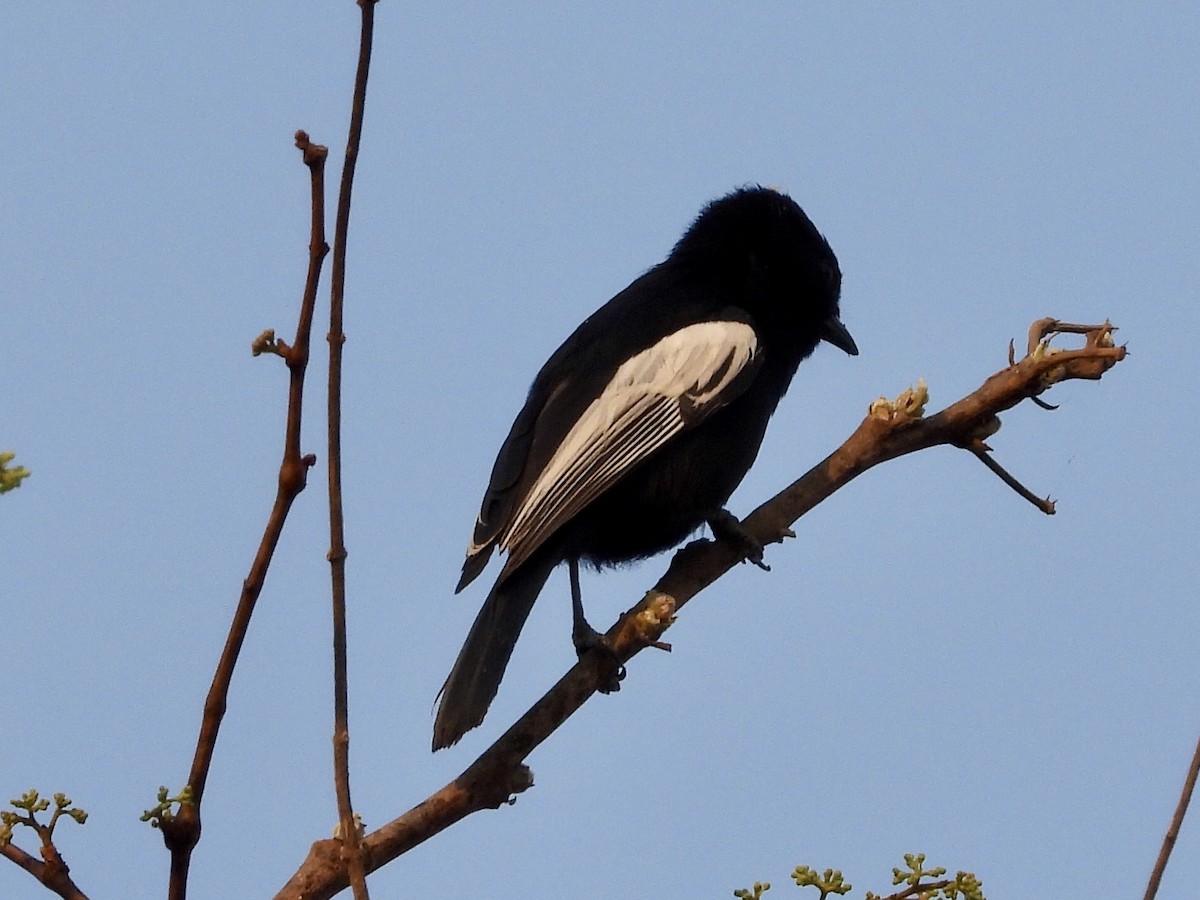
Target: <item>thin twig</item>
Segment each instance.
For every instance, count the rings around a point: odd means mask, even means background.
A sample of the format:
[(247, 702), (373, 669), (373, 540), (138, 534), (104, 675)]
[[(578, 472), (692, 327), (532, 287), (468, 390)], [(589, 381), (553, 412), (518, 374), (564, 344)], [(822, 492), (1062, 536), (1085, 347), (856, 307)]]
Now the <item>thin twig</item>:
[(343, 852), (355, 900), (369, 900), (360, 849), (359, 828), (354, 816), (350, 790), (345, 575), (345, 549), (340, 447), (342, 358), (344, 341), (343, 319), (346, 252), (353, 181), (361, 137), (372, 44), (375, 0), (358, 0), (361, 11), (360, 44), (349, 131), (340, 186), (333, 250), (329, 342), (330, 348), (328, 390), (328, 463), (331, 579), (333, 624), (335, 721), (333, 737), (334, 776)]
[(879, 899), (882, 900), (906, 900), (913, 897), (922, 897), (933, 894), (933, 892), (942, 890), (955, 883), (951, 880), (944, 879), (936, 882), (918, 882), (917, 884), (909, 885), (900, 891)]
[(170, 857), (169, 900), (185, 899), (191, 854), (201, 835), (200, 807), (236, 663), (292, 502), (305, 487), (307, 471), (315, 462), (315, 457), (300, 454), (300, 440), (304, 379), (308, 360), (312, 319), (322, 262), (329, 249), (324, 240), (324, 147), (311, 144), (305, 132), (297, 132), (296, 143), (310, 172), (312, 214), (308, 271), (294, 343), (290, 347), (280, 341), (273, 344), (274, 351), (284, 358), (289, 371), (289, 388), (284, 452), (279, 472), (277, 492), (260, 544), (243, 586), (235, 614), (205, 702), (194, 759), (187, 783), (192, 788), (193, 802), (182, 804), (176, 814), (159, 822)]
[(1194, 789), (1200, 772), (1200, 741), (1198, 741), (1174, 815), (1165, 836), (1144, 896), (1144, 900), (1154, 900), (1168, 861), (1175, 844)]
[[(981, 441), (976, 440), (968, 444), (965, 449), (969, 450), (975, 457), (1017, 493), (1044, 513), (1048, 515), (1054, 515), (1056, 510), (1054, 502), (1048, 498), (1040, 498), (1031, 492), (1006, 470), (990, 455), (988, 447)], [(1036, 402), (1038, 398), (1031, 398)]]
[[(741, 522), (746, 531), (763, 544), (777, 543), (789, 532), (791, 524), (849, 482), (880, 463), (938, 445), (964, 446), (991, 426), (998, 414), (1043, 391), (1052, 383), (1079, 378), (1096, 379), (1126, 356), (1124, 348), (1112, 347), (1106, 337), (1111, 328), (1107, 323), (1088, 332), (1087, 347), (1046, 356), (1028, 356), (987, 379), (979, 389), (933, 416), (920, 419), (887, 405), (873, 410), (840, 448)], [(532, 775), (523, 760), (596, 692), (602, 677), (595, 659), (588, 655), (572, 667), (559, 681), (459, 776), (403, 815), (366, 836), (362, 842), (364, 866), (372, 872), (473, 812), (500, 806), (532, 785)], [(679, 608), (741, 561), (741, 553), (726, 542), (696, 541), (676, 553), (663, 577), (632, 610), (622, 615), (606, 636), (622, 664), (661, 638)], [(326, 900), (348, 885), (348, 876), (337, 841), (316, 841), (302, 866), (276, 896), (276, 900)]]
[[(1051, 317), (1047, 317), (1035, 321), (1029, 328), (1027, 343), (1027, 354), (1033, 355), (1038, 345), (1050, 338), (1055, 334), (1072, 334), (1095, 335), (1102, 333), (1109, 337), (1116, 328), (1107, 321), (1100, 325), (1090, 325), (1064, 322)], [(1010, 365), (1012, 351), (1010, 342)]]

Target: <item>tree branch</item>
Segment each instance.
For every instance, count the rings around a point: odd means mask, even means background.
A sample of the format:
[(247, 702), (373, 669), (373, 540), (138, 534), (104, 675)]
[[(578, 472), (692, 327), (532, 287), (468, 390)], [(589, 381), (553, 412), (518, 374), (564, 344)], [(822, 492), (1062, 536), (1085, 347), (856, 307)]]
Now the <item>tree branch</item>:
[(1176, 841), (1200, 772), (1200, 741), (1198, 743), (1191, 761), (1174, 815), (1166, 833), (1148, 883), (1143, 900), (1155, 900), (1162, 876)]
[(343, 320), (346, 253), (353, 182), (362, 131), (372, 43), (375, 0), (358, 0), (361, 11), (360, 44), (349, 131), (340, 186), (333, 251), (329, 340), (328, 417), (327, 423), (329, 514), (331, 541), (328, 556), (331, 568), (334, 662), (334, 717), (333, 748), (334, 780), (339, 816), (339, 834), (355, 900), (369, 900), (360, 851), (359, 825), (354, 816), (350, 791), (346, 616), (344, 523), (341, 474), (341, 403), (342, 353), (345, 340)]
[[(976, 391), (929, 418), (923, 418), (924, 386), (903, 393), (896, 401), (877, 400), (859, 427), (840, 448), (743, 520), (743, 528), (764, 544), (780, 542), (795, 521), (847, 483), (882, 462), (942, 444), (968, 448), (999, 430), (999, 414), (1067, 379), (1096, 379), (1126, 356), (1125, 348), (1112, 346), (1112, 325), (1078, 326), (1045, 319), (1033, 324), (1038, 336), (1027, 355), (987, 379)], [(602, 675), (594, 658), (584, 657), (458, 777), (405, 814), (366, 836), (363, 842), (364, 866), (371, 872), (473, 812), (502, 805), (533, 785), (532, 772), (523, 764), (528, 755), (597, 691)], [(700, 540), (676, 552), (666, 573), (635, 607), (622, 616), (606, 634), (622, 664), (659, 640), (680, 607), (740, 562), (739, 551), (725, 543)], [(277, 900), (330, 898), (347, 885), (347, 874), (335, 841), (318, 841), (292, 879), (277, 895)], [(1085, 347), (1073, 351), (1050, 347), (1050, 339), (1059, 332), (1086, 334)]]
[(50, 891), (65, 900), (88, 900), (87, 896), (73, 881), (69, 875), (69, 869), (48, 836), (44, 836), (41, 848), (42, 860), (38, 859), (10, 842), (0, 844), (0, 855), (10, 860), (28, 872)]
[(265, 332), (251, 345), (254, 354), (272, 353), (283, 357), (290, 374), (284, 448), (275, 500), (257, 551), (243, 586), (231, 626), (206, 699), (195, 754), (187, 784), (191, 791), (191, 802), (182, 802), (176, 815), (163, 815), (156, 820), (170, 854), (169, 900), (185, 900), (191, 854), (201, 834), (200, 807), (235, 667), (258, 598), (292, 503), (305, 486), (308, 469), (315, 464), (315, 456), (301, 456), (300, 443), (304, 380), (308, 360), (312, 321), (321, 267), (328, 248), (324, 238), (324, 166), (327, 148), (313, 144), (302, 130), (296, 134), (296, 143), (310, 172), (311, 202), (311, 234), (307, 277), (293, 346), (275, 339), (273, 332)]

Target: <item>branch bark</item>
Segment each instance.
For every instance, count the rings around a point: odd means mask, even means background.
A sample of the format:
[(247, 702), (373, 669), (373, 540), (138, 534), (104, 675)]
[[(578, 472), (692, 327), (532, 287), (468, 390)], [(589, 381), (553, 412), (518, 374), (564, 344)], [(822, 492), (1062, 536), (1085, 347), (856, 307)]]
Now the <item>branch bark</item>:
[(300, 443), (304, 381), (308, 361), (312, 321), (321, 268), (328, 249), (324, 236), (324, 166), (327, 148), (312, 143), (303, 131), (296, 133), (296, 143), (310, 172), (311, 208), (311, 234), (307, 277), (293, 345), (275, 339), (273, 332), (265, 332), (251, 345), (254, 354), (271, 353), (282, 356), (290, 372), (284, 448), (278, 477), (277, 492), (260, 544), (243, 586), (227, 639), (206, 698), (194, 758), (187, 783), (191, 790), (191, 802), (182, 802), (176, 815), (165, 815), (157, 822), (170, 855), (169, 900), (185, 900), (191, 855), (201, 835), (201, 804), (237, 660), (291, 505), (306, 485), (307, 471), (316, 462), (314, 455), (301, 456)]
[(349, 773), (349, 731), (347, 658), (344, 523), (341, 472), (341, 405), (342, 353), (345, 340), (343, 319), (346, 254), (353, 183), (362, 130), (372, 45), (375, 0), (358, 0), (361, 12), (360, 43), (349, 130), (339, 193), (332, 266), (329, 343), (330, 349), (327, 406), (328, 473), (331, 583), (334, 657), (334, 699), (333, 768), (343, 854), (355, 900), (369, 900), (361, 856), (359, 826), (353, 812)]
[[(984, 439), (999, 430), (999, 415), (1027, 399), (1036, 398), (1058, 382), (1076, 379), (1096, 380), (1125, 357), (1125, 348), (1113, 346), (1111, 323), (1084, 327), (1042, 318), (1031, 327), (1027, 356), (991, 376), (975, 391), (933, 416), (924, 418), (925, 386), (904, 392), (896, 401), (879, 400), (872, 404), (867, 416), (841, 447), (746, 518), (742, 526), (763, 544), (781, 542), (794, 522), (847, 483), (880, 463), (935, 446), (950, 445), (976, 452)], [(585, 656), (459, 776), (412, 809), (365, 837), (362, 844), (364, 865), (370, 873), (473, 812), (503, 805), (533, 785), (532, 773), (525, 764), (527, 756), (595, 693), (603, 675), (594, 659)], [(739, 551), (723, 542), (695, 541), (676, 553), (666, 573), (635, 607), (621, 616), (606, 634), (623, 664), (659, 640), (681, 606), (740, 562)], [(316, 841), (304, 863), (276, 896), (277, 900), (315, 900), (332, 897), (349, 883), (338, 841)], [(1085, 334), (1084, 347), (1072, 350), (1054, 348), (1049, 341), (1058, 333)], [(1010, 475), (1004, 482), (1020, 487)]]
[(41, 851), (42, 859), (40, 860), (10, 842), (0, 844), (0, 855), (10, 860), (28, 872), (50, 891), (65, 900), (88, 900), (87, 895), (74, 883), (69, 874), (69, 868), (48, 836), (39, 828), (39, 835), (42, 839)]
[(1144, 896), (1144, 900), (1155, 900), (1162, 877), (1178, 836), (1200, 772), (1200, 742), (1198, 742), (1191, 761), (1174, 815), (1165, 835)]

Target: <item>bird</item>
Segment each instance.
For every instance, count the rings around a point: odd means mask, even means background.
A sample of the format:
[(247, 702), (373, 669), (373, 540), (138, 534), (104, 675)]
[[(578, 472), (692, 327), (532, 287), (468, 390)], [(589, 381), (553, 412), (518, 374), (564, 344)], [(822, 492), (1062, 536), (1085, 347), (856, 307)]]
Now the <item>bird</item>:
[(601, 569), (647, 558), (677, 545), (708, 523), (717, 537), (736, 540), (748, 559), (761, 563), (761, 549), (724, 507), (756, 458), (769, 421), (800, 365), (823, 340), (855, 357), (859, 350), (840, 317), (841, 269), (828, 242), (793, 198), (775, 189), (750, 184), (706, 204), (664, 260), (643, 273), (578, 326), (540, 369), (496, 457), (455, 594), (476, 579), (497, 549), (507, 555), (439, 694), (433, 737), (434, 751), (453, 745), (485, 717), (534, 602), (557, 565), (568, 563), (574, 624), (571, 636), (580, 655), (606, 643), (584, 618), (578, 576), (580, 563)]

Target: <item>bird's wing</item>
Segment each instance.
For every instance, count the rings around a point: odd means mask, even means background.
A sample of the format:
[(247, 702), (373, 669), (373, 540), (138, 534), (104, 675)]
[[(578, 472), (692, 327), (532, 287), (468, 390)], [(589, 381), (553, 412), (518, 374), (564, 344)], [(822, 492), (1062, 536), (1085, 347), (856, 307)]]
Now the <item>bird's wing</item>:
[(497, 543), (508, 553), (506, 568), (511, 570), (538, 549), (549, 536), (630, 470), (675, 435), (699, 423), (742, 393), (762, 360), (755, 330), (744, 321), (705, 321), (676, 330), (622, 364), (598, 396), (579, 416), (514, 510)]

